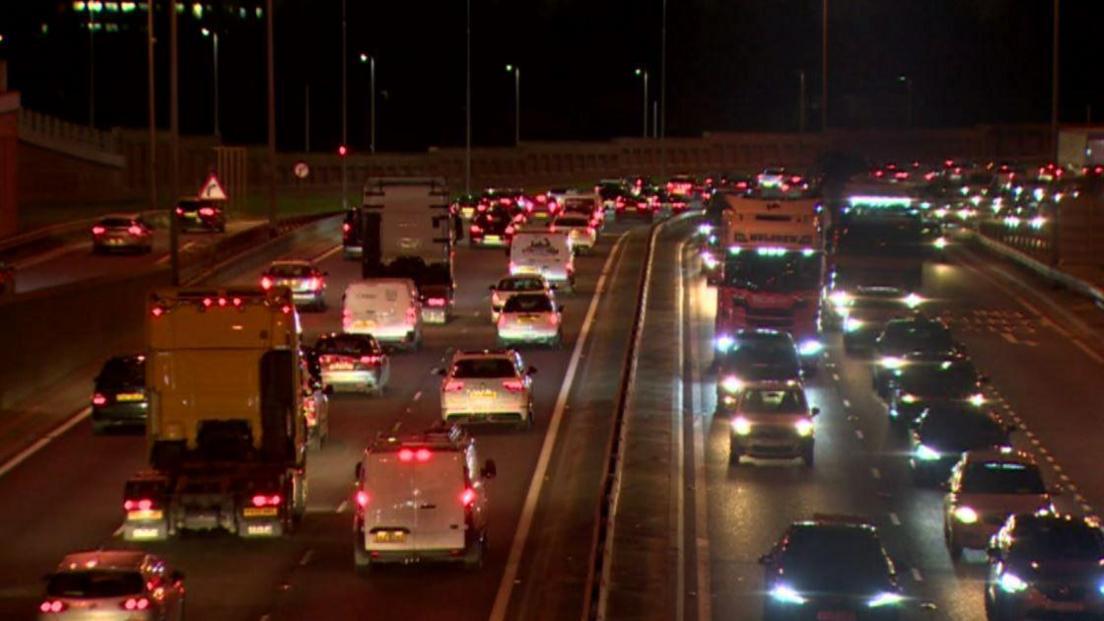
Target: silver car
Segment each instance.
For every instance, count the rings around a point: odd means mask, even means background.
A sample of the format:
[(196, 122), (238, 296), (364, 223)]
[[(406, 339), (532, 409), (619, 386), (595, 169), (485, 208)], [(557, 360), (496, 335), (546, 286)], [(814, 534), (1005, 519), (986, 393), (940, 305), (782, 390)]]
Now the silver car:
[(597, 222), (589, 218), (575, 214), (564, 214), (557, 217), (551, 227), (551, 231), (566, 231), (571, 241), (571, 245), (576, 254), (587, 254), (591, 252), (597, 241)]
[(526, 293), (513, 296), (506, 303), (496, 322), (497, 339), (500, 344), (523, 343), (545, 344), (551, 346), (559, 346), (562, 341), (562, 313), (563, 307), (557, 304), (549, 293)]
[(185, 593), (183, 574), (172, 569), (162, 558), (137, 550), (96, 550), (71, 554), (65, 557), (46, 581), (46, 593), (38, 608), (40, 620), (58, 621), (65, 620), (126, 621), (167, 620), (178, 621), (184, 618)]
[(532, 367), (526, 367), (520, 354), (513, 350), (458, 351), (453, 357), (448, 368), (438, 370), (438, 374), (442, 375), (441, 394), (442, 417), (446, 422), (483, 423), (513, 423), (524, 429), (531, 427), (533, 418), (532, 403), (532, 376), (537, 370)]
[(507, 276), (501, 279), (495, 284), (490, 286), (491, 298), (492, 321), (497, 321), (504, 305), (513, 296), (520, 293), (550, 293), (554, 288), (540, 275), (520, 275), (518, 276)]

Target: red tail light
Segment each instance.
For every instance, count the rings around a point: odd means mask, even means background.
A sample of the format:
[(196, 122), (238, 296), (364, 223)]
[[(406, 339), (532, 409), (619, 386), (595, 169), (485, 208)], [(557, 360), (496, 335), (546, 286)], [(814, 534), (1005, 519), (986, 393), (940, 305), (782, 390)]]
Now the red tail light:
[(290, 305), (286, 304), (280, 310), (284, 313), (282, 314), (290, 315), (293, 309), (294, 308)]
[(475, 235), (482, 234), (483, 231), (481, 227), (475, 224), (471, 225), (470, 230), (471, 234)]
[(39, 609), (41, 613), (60, 613), (68, 608), (67, 604), (60, 600), (47, 600), (40, 603)]
[(212, 306), (214, 302), (212, 298), (205, 298), (202, 300), (202, 304), (204, 308), (208, 308)]
[(560, 315), (557, 313), (553, 313), (549, 315), (549, 323), (554, 326), (558, 325), (560, 322)]
[(405, 317), (407, 322), (412, 324), (417, 322), (417, 309), (413, 307), (408, 307), (406, 311)]
[(107, 400), (106, 396), (100, 393), (95, 393), (92, 398), (92, 404), (96, 406), (101, 406), (106, 404)]
[(342, 227), (343, 233), (347, 233), (351, 231), (351, 226), (350, 224), (346, 222), (347, 223), (343, 223)]
[(884, 174), (885, 173), (881, 170), (878, 170), (874, 172), (874, 176), (878, 177), (882, 177)]
[(446, 304), (446, 298), (433, 297), (427, 299), (428, 306), (433, 307), (444, 307)]
[(271, 289), (274, 283), (273, 279), (268, 276), (262, 276), (260, 283), (262, 288), (266, 290)]
[(737, 183), (737, 188), (740, 189), (747, 189), (748, 185), (748, 183), (744, 181), (741, 181)]
[(403, 462), (409, 462), (416, 461), (425, 463), (430, 460), (432, 456), (432, 451), (427, 448), (419, 448), (415, 450), (408, 448), (403, 448), (398, 453), (399, 460)]
[(382, 363), (382, 356), (376, 355), (369, 355), (367, 356), (361, 356), (359, 360), (361, 364), (368, 365), (376, 365)]
[(218, 306), (223, 307), (227, 306), (228, 302), (227, 298), (221, 297), (219, 298), (218, 299)]
[(132, 225), (128, 228), (128, 232), (132, 235), (139, 236), (144, 234), (144, 230), (140, 226), (136, 225)]
[(315, 277), (308, 280), (308, 289), (314, 290), (316, 291), (321, 289), (324, 281), (320, 278)]
[(508, 391), (513, 393), (522, 392), (525, 388), (523, 380), (517, 379), (509, 379), (502, 382), (503, 387)]
[(182, 215), (185, 213), (184, 212), (183, 208), (179, 207), (178, 206), (175, 210), (175, 213), (178, 215)]
[(144, 498), (146, 499), (126, 499), (123, 506), (125, 511), (146, 511), (151, 509), (154, 507), (154, 503), (152, 499)]
[(199, 214), (202, 216), (211, 216), (215, 215), (215, 209), (208, 207), (204, 207), (199, 209)]
[(361, 508), (365, 507), (369, 504), (370, 500), (370, 496), (367, 491), (362, 490), (358, 490), (355, 495), (355, 501), (357, 506)]
[(151, 313), (154, 318), (159, 317), (164, 314), (164, 310), (161, 306), (156, 306), (151, 309)]
[(145, 597), (139, 597), (137, 598), (129, 598), (120, 604), (120, 607), (129, 611), (143, 611), (150, 607), (150, 600)]
[(251, 502), (254, 507), (279, 506), (283, 498), (278, 494), (271, 495), (257, 494), (252, 497)]
[(92, 233), (95, 235), (101, 235), (105, 233), (106, 232), (106, 228), (102, 226), (98, 225), (92, 227)]
[(488, 205), (485, 203), (479, 203), (476, 207), (477, 212), (481, 213), (486, 211), (488, 209)]
[(465, 488), (460, 496), (460, 500), (463, 506), (469, 508), (473, 505), (476, 499), (476, 492), (471, 488)]
[(464, 387), (464, 383), (462, 381), (454, 380), (450, 380), (445, 383), (444, 390), (446, 392), (458, 392), (462, 391)]

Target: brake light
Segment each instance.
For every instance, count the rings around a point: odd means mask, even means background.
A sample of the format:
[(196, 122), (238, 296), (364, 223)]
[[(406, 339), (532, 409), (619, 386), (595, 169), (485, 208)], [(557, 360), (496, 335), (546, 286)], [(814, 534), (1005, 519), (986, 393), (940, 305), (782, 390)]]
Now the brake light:
[(271, 289), (274, 283), (273, 279), (268, 276), (263, 276), (260, 282), (262, 289), (267, 290)]
[(877, 177), (881, 177), (885, 174), (884, 173), (882, 170), (878, 170), (874, 172), (874, 176)]
[(398, 453), (399, 460), (403, 462), (409, 462), (416, 461), (425, 463), (430, 460), (432, 456), (430, 449), (422, 447), (416, 450), (408, 448), (401, 449)]
[(92, 403), (97, 406), (101, 406), (106, 404), (107, 400), (106, 396), (100, 393), (95, 393), (92, 398)]
[(286, 305), (282, 306), (281, 310), (283, 314), (290, 315), (293, 309), (291, 305), (285, 304)]
[(161, 306), (156, 306), (151, 309), (151, 313), (154, 318), (159, 317), (164, 314), (164, 310)]
[(204, 207), (199, 209), (199, 214), (202, 216), (211, 216), (215, 215), (215, 209), (208, 207)]
[(344, 222), (342, 226), (343, 233), (347, 233), (351, 231), (351, 226), (348, 222)]
[(208, 308), (212, 306), (213, 302), (212, 298), (205, 298), (202, 300), (202, 304), (204, 308)]
[(312, 290), (320, 290), (323, 285), (323, 279), (315, 277), (308, 280), (308, 288)]
[(67, 604), (60, 600), (46, 600), (41, 603), (39, 607), (40, 612), (45, 613), (60, 613), (68, 608)]
[(558, 325), (560, 322), (560, 317), (558, 313), (554, 312), (549, 315), (549, 323), (554, 326)]
[(508, 198), (501, 198), (500, 200), (499, 198), (499, 203), (505, 205), (509, 205), (510, 203), (510, 199)]
[(125, 511), (146, 511), (153, 508), (154, 504), (152, 499), (144, 498), (146, 499), (126, 499), (123, 506)]
[(358, 507), (363, 508), (369, 504), (370, 500), (370, 496), (367, 491), (362, 490), (358, 490), (355, 495), (355, 501)]
[(471, 488), (465, 488), (460, 496), (460, 500), (462, 504), (465, 508), (470, 508), (474, 503), (476, 499), (476, 492)]
[(262, 494), (257, 494), (252, 497), (251, 502), (254, 507), (279, 506), (282, 499), (278, 493), (270, 496)]
[(464, 387), (464, 383), (462, 381), (454, 380), (450, 380), (445, 383), (444, 388), (444, 392), (458, 392), (462, 391)]
[(178, 215), (183, 215), (184, 213), (184, 209), (180, 207), (178, 207), (175, 209), (175, 213)]
[(106, 232), (106, 228), (102, 226), (98, 225), (92, 227), (92, 233), (95, 235), (101, 235), (105, 233)]
[(417, 322), (417, 309), (414, 307), (408, 307), (406, 310), (405, 317), (407, 322), (412, 324)]
[(474, 224), (470, 226), (470, 230), (471, 234), (475, 235), (482, 234), (483, 230), (480, 226)]
[(509, 379), (502, 382), (503, 388), (510, 392), (522, 392), (525, 388), (523, 380), (517, 379)]
[(128, 228), (128, 232), (132, 235), (139, 236), (144, 234), (144, 230), (140, 226), (136, 225), (132, 225)]
[(150, 605), (150, 601), (145, 597), (139, 597), (137, 598), (128, 598), (120, 604), (120, 607), (126, 610), (133, 611), (139, 611), (146, 610)]
[(382, 356), (374, 355), (370, 355), (366, 356), (360, 356), (360, 364), (370, 365), (374, 365), (379, 364), (382, 360)]
[(446, 304), (446, 298), (433, 297), (427, 299), (428, 306), (433, 307), (444, 307)]

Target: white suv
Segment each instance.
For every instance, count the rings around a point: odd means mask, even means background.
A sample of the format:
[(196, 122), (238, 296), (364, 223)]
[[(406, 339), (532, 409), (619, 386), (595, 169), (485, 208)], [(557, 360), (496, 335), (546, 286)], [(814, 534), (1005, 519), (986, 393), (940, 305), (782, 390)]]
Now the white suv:
[(526, 367), (520, 354), (514, 350), (483, 350), (479, 351), (461, 351), (454, 354), (448, 368), (436, 371), (443, 377), (440, 391), (441, 398), (442, 418), (447, 422), (470, 423), (513, 423), (524, 429), (531, 427), (533, 419), (532, 392), (532, 376), (537, 370), (532, 367)]

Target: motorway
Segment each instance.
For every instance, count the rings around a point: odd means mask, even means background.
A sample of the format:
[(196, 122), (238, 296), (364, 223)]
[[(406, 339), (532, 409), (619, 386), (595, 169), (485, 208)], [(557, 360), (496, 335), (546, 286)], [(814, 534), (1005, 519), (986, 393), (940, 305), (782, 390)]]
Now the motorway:
[[(166, 265), (169, 260), (169, 233), (163, 226), (154, 230), (154, 250), (148, 254), (129, 254), (97, 255), (92, 253), (91, 237), (35, 255), (15, 261), (17, 292), (23, 293), (99, 277), (119, 276), (141, 272), (155, 265)], [(181, 233), (179, 242), (182, 255), (199, 252), (227, 236), (258, 225), (261, 221), (243, 220), (228, 221), (226, 233)]]
[[(637, 278), (630, 271), (638, 269), (644, 228), (637, 226), (613, 261), (608, 259), (617, 239), (632, 226), (613, 224), (592, 255), (577, 259), (577, 292), (559, 296), (565, 304), (565, 344), (561, 349), (524, 351), (526, 361), (539, 369), (535, 384), (536, 424), (529, 432), (493, 431), (477, 434), (482, 457), (496, 459), (499, 475), (490, 485), (490, 548), (485, 568), (472, 574), (450, 568), (417, 567), (375, 572), (367, 580), (355, 576), (352, 563), (351, 515), (348, 504), (353, 466), (361, 450), (376, 434), (420, 430), (439, 419), (438, 378), (430, 373), (451, 347), (476, 348), (494, 345), (487, 287), (505, 271), (507, 259), (502, 250), (457, 249), (457, 316), (446, 326), (425, 328), (425, 346), (417, 353), (394, 353), (390, 388), (383, 398), (337, 395), (330, 404), (330, 438), (324, 449), (309, 456), (310, 495), (307, 518), (293, 538), (245, 541), (226, 535), (194, 535), (149, 547), (177, 564), (188, 576), (188, 616), (205, 620), (301, 619), (325, 610), (328, 618), (355, 618), (384, 608), (390, 618), (487, 619), (497, 599), (503, 615), (514, 583), (527, 576), (532, 558), (543, 558), (539, 546), (511, 545), (524, 507), (533, 514), (536, 502), (524, 503), (554, 412), (586, 411), (589, 394), (559, 395), (571, 359), (583, 356), (574, 348), (589, 309), (589, 302), (604, 266), (609, 271), (609, 290), (602, 313), (610, 325), (590, 336), (597, 345), (618, 321), (615, 305), (631, 299)], [(144, 437), (122, 435), (94, 437), (86, 419), (0, 478), (0, 528), (8, 542), (0, 572), (0, 619), (32, 618), (41, 594), (40, 579), (64, 553), (81, 548), (125, 545), (119, 537), (122, 483), (144, 465)], [(346, 283), (359, 278), (359, 265), (343, 260), (335, 238), (303, 236), (288, 256), (317, 258), (328, 273), (327, 313), (303, 313), (303, 324), (308, 343), (321, 333), (340, 329), (340, 297)], [(264, 264), (251, 260), (218, 277), (223, 284), (254, 284)], [(508, 588), (499, 589), (509, 553), (515, 548)], [(619, 358), (613, 351), (595, 354), (598, 366)], [(587, 498), (581, 520), (592, 516), (594, 502)], [(434, 597), (427, 599), (420, 590), (432, 579)], [(527, 522), (543, 523), (548, 518), (537, 511)]]

